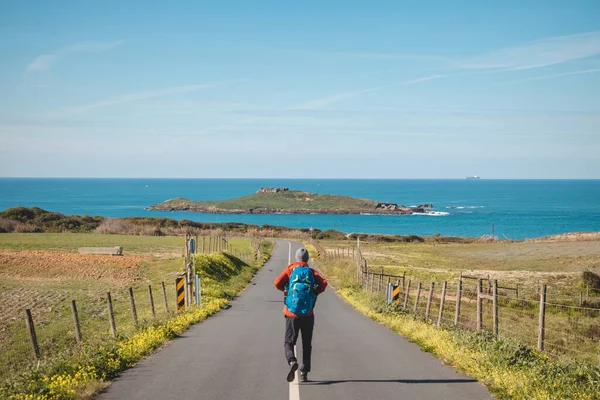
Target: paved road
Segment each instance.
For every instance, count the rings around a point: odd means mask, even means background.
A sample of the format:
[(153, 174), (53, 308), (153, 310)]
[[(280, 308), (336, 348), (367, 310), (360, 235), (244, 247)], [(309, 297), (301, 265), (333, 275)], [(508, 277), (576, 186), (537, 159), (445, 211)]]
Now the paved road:
[(300, 244), (279, 241), (270, 260), (261, 270), (247, 289), (232, 303), (230, 308), (189, 329), (183, 336), (125, 373), (96, 398), (103, 400), (116, 399), (227, 399), (381, 399), (492, 399), (486, 388), (472, 379), (458, 373), (405, 339), (355, 311), (329, 289), (319, 297), (316, 311), (311, 382), (287, 384), (285, 377), (288, 371), (283, 352), (284, 324), (282, 294), (274, 289), (273, 280), (288, 263), (290, 251), (294, 253)]

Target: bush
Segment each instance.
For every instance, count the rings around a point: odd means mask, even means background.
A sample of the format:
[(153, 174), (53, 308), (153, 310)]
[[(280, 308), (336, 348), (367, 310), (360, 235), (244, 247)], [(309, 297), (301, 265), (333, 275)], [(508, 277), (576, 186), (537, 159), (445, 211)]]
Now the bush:
[(317, 239), (326, 240), (342, 240), (346, 239), (345, 233), (335, 230), (330, 229), (323, 232), (318, 233), (316, 236)]
[(600, 275), (590, 271), (584, 271), (582, 275), (583, 284), (585, 288), (589, 287), (592, 291), (596, 292), (600, 292)]
[(140, 228), (129, 221), (121, 219), (114, 218), (110, 218), (105, 220), (94, 230), (98, 233), (105, 234), (134, 234)]
[(0, 233), (9, 233), (14, 231), (17, 224), (17, 222), (8, 219), (2, 218), (0, 218)]

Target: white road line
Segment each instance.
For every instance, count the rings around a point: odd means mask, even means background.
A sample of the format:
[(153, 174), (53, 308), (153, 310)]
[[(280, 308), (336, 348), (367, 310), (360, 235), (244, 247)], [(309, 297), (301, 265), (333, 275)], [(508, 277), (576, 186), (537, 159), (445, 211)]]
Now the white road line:
[[(289, 383), (289, 400), (300, 400), (299, 385), (299, 370), (297, 370), (296, 373), (295, 379), (294, 381)], [(294, 353), (297, 354), (297, 349), (295, 345), (294, 349)]]
[(291, 264), (291, 251), (292, 253), (291, 246), (291, 242), (288, 241), (289, 248), (288, 259), (288, 265)]

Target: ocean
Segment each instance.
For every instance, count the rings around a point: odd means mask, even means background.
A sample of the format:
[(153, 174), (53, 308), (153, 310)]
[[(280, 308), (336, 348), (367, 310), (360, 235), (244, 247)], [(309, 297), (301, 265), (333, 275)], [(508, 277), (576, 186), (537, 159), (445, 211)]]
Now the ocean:
[[(302, 228), (335, 229), (346, 232), (395, 234), (440, 235), (478, 237), (491, 234), (492, 223), (498, 238), (521, 239), (575, 231), (600, 231), (600, 180), (365, 180), (219, 179), (108, 179), (0, 178), (0, 210), (17, 206), (37, 207), (67, 214), (84, 214), (110, 217), (149, 216), (210, 222), (238, 222), (262, 225), (266, 224)], [(225, 199), (252, 194), (261, 187), (281, 187), (320, 193), (345, 195), (410, 206), (426, 203), (433, 204), (435, 213), (426, 215), (217, 215), (186, 212), (150, 211), (144, 207), (176, 197), (183, 197), (195, 200), (212, 200)]]

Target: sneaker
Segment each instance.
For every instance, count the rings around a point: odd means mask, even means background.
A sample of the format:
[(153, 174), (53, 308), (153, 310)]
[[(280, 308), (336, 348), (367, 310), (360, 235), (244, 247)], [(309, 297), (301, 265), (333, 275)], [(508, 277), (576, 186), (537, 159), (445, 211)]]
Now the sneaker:
[(297, 361), (293, 361), (288, 365), (290, 365), (290, 369), (288, 374), (287, 377), (287, 381), (289, 382), (293, 382), (295, 378), (295, 374), (298, 369), (298, 365)]
[(307, 372), (301, 372), (300, 375), (301, 381), (304, 382), (308, 382), (308, 377)]

